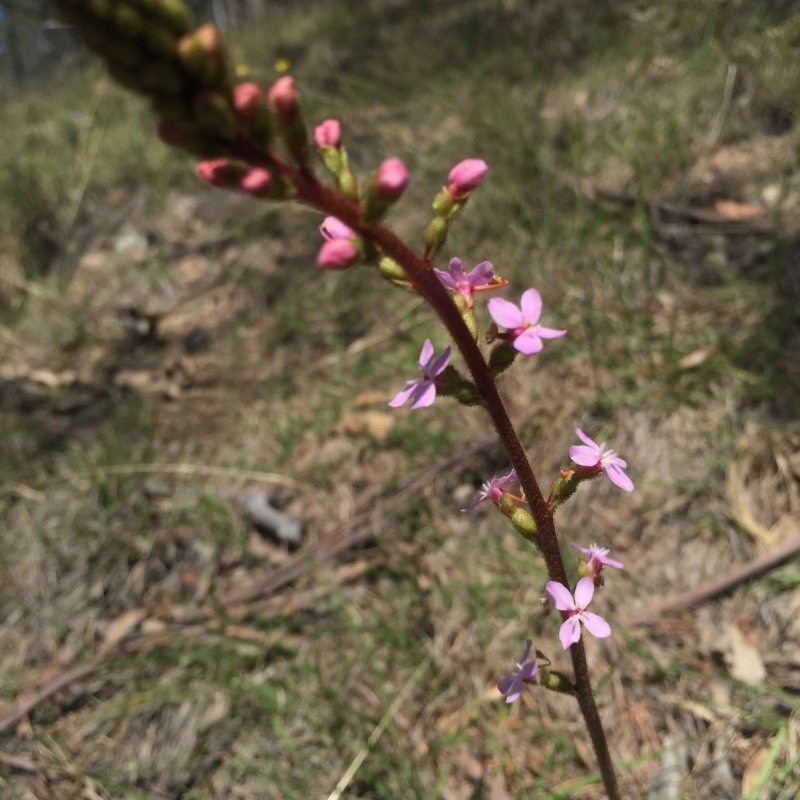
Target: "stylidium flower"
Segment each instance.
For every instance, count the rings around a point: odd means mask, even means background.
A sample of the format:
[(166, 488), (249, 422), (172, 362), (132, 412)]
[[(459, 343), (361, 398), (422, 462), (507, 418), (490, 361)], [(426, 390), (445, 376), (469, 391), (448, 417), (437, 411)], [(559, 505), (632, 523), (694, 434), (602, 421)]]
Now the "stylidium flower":
[(488, 261), (481, 262), (469, 272), (465, 273), (462, 261), (455, 257), (450, 260), (447, 271), (436, 269), (432, 270), (444, 286), (452, 291), (457, 291), (470, 303), (474, 292), (477, 288), (488, 285), (494, 276), (494, 268), (492, 263)]
[(565, 650), (580, 639), (581, 634), (580, 625), (583, 624), (590, 633), (599, 638), (610, 637), (611, 631), (609, 624), (601, 616), (585, 610), (591, 601), (595, 590), (593, 578), (585, 577), (579, 580), (576, 586), (574, 597), (564, 585), (555, 581), (549, 581), (546, 585), (546, 595), (550, 604), (558, 610), (567, 612), (568, 616), (561, 625), (559, 633), (560, 642)]
[(514, 703), (521, 695), (525, 683), (535, 681), (538, 673), (538, 662), (535, 656), (529, 660), (532, 643), (530, 639), (526, 643), (526, 647), (520, 660), (516, 665), (516, 669), (509, 675), (503, 678), (498, 682), (497, 687), (501, 693), (506, 695), (506, 703)]
[(576, 428), (575, 433), (584, 444), (571, 446), (569, 450), (569, 457), (577, 465), (594, 468), (605, 471), (611, 482), (625, 491), (630, 491), (634, 490), (634, 484), (624, 471), (627, 466), (627, 462), (618, 456), (614, 450), (605, 448), (605, 443), (598, 444), (589, 438), (581, 429)]
[(451, 348), (447, 347), (439, 357), (433, 360), (434, 349), (430, 340), (426, 339), (423, 345), (418, 362), (419, 367), (423, 374), (422, 378), (409, 380), (405, 389), (399, 392), (389, 403), (390, 407), (399, 407), (403, 405), (410, 399), (412, 400), (411, 409), (428, 407), (434, 402), (436, 395), (436, 378), (446, 369), (451, 353)]
[(315, 127), (313, 136), (315, 144), (319, 148), (328, 147), (339, 148), (341, 144), (341, 127), (339, 122), (334, 119), (327, 119)]
[(557, 338), (566, 334), (566, 330), (559, 330), (544, 327), (538, 324), (542, 309), (542, 298), (536, 289), (530, 288), (523, 293), (519, 307), (504, 298), (491, 298), (486, 305), (490, 315), (496, 324), (506, 328), (509, 332), (504, 338), (511, 338), (515, 349), (524, 354), (532, 354), (541, 351), (544, 339)]
[(447, 191), (454, 200), (464, 199), (480, 184), (488, 169), (488, 165), (481, 159), (465, 159), (457, 164), (449, 173)]
[(498, 506), (505, 491), (503, 487), (507, 484), (517, 480), (516, 472), (513, 468), (508, 474), (501, 476), (495, 477), (483, 483), (476, 499), (466, 507), (460, 510), (464, 512), (470, 511), (480, 503), (486, 500), (490, 500)]
[(345, 239), (351, 239), (355, 237), (356, 233), (344, 223), (337, 218), (332, 216), (328, 216), (323, 221), (319, 228), (320, 232), (324, 239), (328, 240)]
[(604, 566), (611, 567), (617, 569), (623, 569), (623, 563), (608, 557), (609, 549), (601, 547), (595, 544), (591, 544), (589, 548), (585, 548), (572, 541), (571, 547), (585, 556), (588, 556), (587, 563), (588, 567), (591, 572), (593, 578), (599, 576)]

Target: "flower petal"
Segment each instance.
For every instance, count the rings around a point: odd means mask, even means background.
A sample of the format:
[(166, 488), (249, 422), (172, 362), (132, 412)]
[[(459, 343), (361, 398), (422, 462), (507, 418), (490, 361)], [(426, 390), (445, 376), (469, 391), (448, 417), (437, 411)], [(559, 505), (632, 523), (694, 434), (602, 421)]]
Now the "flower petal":
[(558, 338), (567, 334), (567, 329), (553, 329), (541, 326), (537, 326), (536, 331), (541, 338), (547, 339)]
[(591, 612), (582, 612), (581, 618), (587, 630), (596, 637), (601, 638), (605, 638), (611, 635), (611, 628), (605, 619), (598, 615)]
[(569, 450), (569, 456), (572, 461), (578, 465), (588, 467), (599, 466), (600, 462), (600, 458), (598, 452), (593, 448), (587, 445), (572, 445)]
[(534, 354), (539, 352), (543, 349), (543, 344), (537, 333), (534, 329), (530, 328), (524, 330), (521, 334), (515, 337), (513, 345), (516, 350), (524, 354)]
[(580, 579), (576, 586), (574, 595), (575, 603), (579, 608), (584, 609), (589, 605), (592, 599), (595, 589), (593, 578), (588, 576)]
[(451, 354), (451, 348), (448, 346), (445, 350), (425, 371), (427, 377), (436, 377), (447, 367)]
[(451, 290), (457, 290), (458, 287), (456, 282), (453, 278), (448, 272), (444, 271), (434, 268), (433, 271), (442, 284), (447, 288)]
[(410, 406), (411, 410), (428, 407), (435, 401), (436, 395), (436, 387), (431, 381), (419, 381), (413, 393), (414, 400)]
[(549, 581), (546, 585), (545, 590), (548, 600), (553, 607), (559, 610), (575, 610), (575, 604), (572, 595), (564, 585), (556, 581)]
[(407, 382), (407, 387), (396, 394), (392, 400), (387, 404), (391, 407), (396, 408), (404, 405), (411, 397), (420, 381), (418, 380), (412, 380)]
[(433, 343), (428, 339), (426, 339), (423, 344), (418, 361), (419, 368), (424, 371), (425, 366), (429, 363), (434, 351)]
[(580, 624), (578, 618), (574, 616), (567, 619), (562, 623), (559, 632), (559, 638), (562, 646), (565, 650), (580, 639)]
[(629, 492), (634, 489), (634, 485), (632, 481), (622, 470), (618, 465), (610, 465), (606, 467), (606, 474), (611, 481), (622, 490)]
[(586, 445), (594, 449), (599, 452), (601, 448), (597, 443), (586, 435), (580, 428), (576, 428), (575, 432), (579, 439)]
[(491, 261), (485, 261), (480, 263), (469, 272), (465, 277), (472, 287), (488, 284), (494, 276), (494, 267)]
[(520, 309), (513, 303), (503, 298), (493, 297), (487, 303), (487, 310), (495, 323), (508, 329), (513, 329), (519, 327), (523, 324), (523, 318)]
[(523, 318), (526, 324), (535, 325), (538, 321), (541, 315), (542, 307), (542, 301), (539, 292), (533, 288), (529, 288), (522, 294), (520, 306)]

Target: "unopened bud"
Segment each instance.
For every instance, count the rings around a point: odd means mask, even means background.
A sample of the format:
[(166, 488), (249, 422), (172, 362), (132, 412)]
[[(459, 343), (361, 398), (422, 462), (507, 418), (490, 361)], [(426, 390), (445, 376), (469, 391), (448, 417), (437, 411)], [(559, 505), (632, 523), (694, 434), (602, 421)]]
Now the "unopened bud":
[(315, 127), (314, 132), (314, 142), (318, 148), (339, 148), (341, 144), (341, 127), (339, 122), (334, 119), (327, 119)]
[(352, 239), (356, 234), (352, 229), (336, 217), (328, 216), (323, 221), (320, 226), (320, 232), (325, 240), (346, 239)]
[(467, 159), (458, 163), (449, 173), (447, 190), (453, 199), (464, 199), (480, 184), (488, 170), (488, 165), (481, 159)]
[(353, 242), (348, 239), (333, 239), (325, 242), (319, 252), (317, 262), (320, 267), (327, 269), (338, 270), (342, 270), (351, 266), (358, 260), (359, 254), (358, 250)]
[(240, 186), (243, 191), (258, 196), (263, 196), (268, 193), (273, 182), (272, 174), (263, 168), (253, 167), (246, 170), (240, 181)]
[(390, 158), (383, 161), (378, 168), (375, 181), (375, 186), (379, 194), (383, 197), (393, 200), (397, 199), (401, 196), (409, 181), (409, 174), (403, 162), (398, 158)]
[(285, 117), (290, 117), (296, 112), (298, 103), (296, 90), (292, 76), (282, 76), (269, 88), (268, 97), (270, 103), (279, 113)]
[(246, 82), (236, 86), (233, 91), (232, 100), (233, 108), (236, 113), (243, 117), (253, 117), (263, 106), (263, 94), (259, 86), (253, 82)]

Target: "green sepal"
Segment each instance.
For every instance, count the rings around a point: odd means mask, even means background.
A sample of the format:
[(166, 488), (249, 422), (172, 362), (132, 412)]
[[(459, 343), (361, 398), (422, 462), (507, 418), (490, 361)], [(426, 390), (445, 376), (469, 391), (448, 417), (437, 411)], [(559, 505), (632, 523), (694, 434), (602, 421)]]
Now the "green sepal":
[(539, 683), (546, 689), (571, 696), (575, 696), (575, 688), (572, 682), (563, 673), (556, 671), (552, 671), (544, 667), (540, 667), (539, 674)]
[(514, 348), (512, 344), (506, 341), (502, 341), (492, 349), (489, 359), (489, 367), (494, 378), (509, 368), (513, 363), (519, 352)]
[(484, 402), (475, 385), (470, 381), (462, 377), (454, 367), (450, 364), (437, 378), (436, 386), (438, 394), (453, 398), (463, 405), (468, 406), (483, 406)]
[(548, 506), (552, 513), (562, 504), (572, 497), (581, 482), (588, 480), (592, 480), (602, 474), (602, 470), (598, 469), (594, 473), (588, 472), (578, 473), (575, 469), (570, 467), (562, 471), (552, 484), (550, 495), (548, 499)]
[(517, 506), (509, 513), (504, 512), (516, 530), (524, 536), (528, 540), (538, 545), (539, 537), (537, 526), (531, 514), (527, 509)]

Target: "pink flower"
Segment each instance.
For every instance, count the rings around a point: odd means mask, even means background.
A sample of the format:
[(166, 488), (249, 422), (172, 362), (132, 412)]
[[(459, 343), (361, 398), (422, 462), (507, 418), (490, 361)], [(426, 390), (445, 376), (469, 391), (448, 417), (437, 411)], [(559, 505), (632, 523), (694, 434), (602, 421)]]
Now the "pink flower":
[(447, 191), (454, 200), (464, 199), (480, 184), (488, 169), (488, 165), (481, 159), (467, 159), (458, 163), (449, 173)]
[(611, 630), (605, 619), (591, 612), (585, 610), (591, 601), (595, 590), (593, 579), (589, 577), (584, 577), (579, 580), (576, 586), (574, 597), (564, 585), (555, 581), (549, 581), (546, 585), (546, 591), (547, 599), (554, 608), (567, 613), (567, 617), (561, 625), (559, 633), (560, 642), (565, 650), (580, 639), (581, 634), (580, 625), (583, 624), (590, 633), (599, 638), (604, 638), (610, 636)]
[(488, 261), (481, 262), (468, 273), (465, 273), (462, 261), (458, 258), (451, 258), (446, 272), (438, 269), (433, 270), (442, 284), (452, 291), (458, 291), (467, 301), (471, 301), (474, 292), (477, 287), (487, 285), (492, 279), (494, 275), (494, 268), (492, 263)]
[(328, 216), (323, 221), (319, 228), (322, 235), (326, 240), (347, 239), (351, 239), (357, 236), (355, 232), (337, 218), (332, 216)]
[(319, 266), (326, 269), (339, 270), (346, 269), (356, 262), (359, 256), (359, 251), (353, 242), (348, 239), (333, 239), (325, 242), (321, 248), (317, 258), (317, 262)]
[(334, 119), (327, 119), (314, 128), (314, 142), (318, 148), (330, 147), (335, 148), (339, 148), (341, 143), (341, 127), (339, 122)]
[(469, 511), (485, 500), (491, 500), (495, 505), (499, 505), (505, 491), (502, 487), (517, 480), (516, 472), (513, 468), (509, 473), (503, 476), (495, 477), (490, 480), (483, 483), (480, 491), (476, 499), (469, 505), (461, 510), (463, 513)]
[(264, 194), (269, 188), (272, 183), (272, 174), (263, 168), (253, 167), (247, 169), (240, 182), (241, 189), (247, 192), (257, 196)]
[(516, 669), (509, 675), (501, 679), (497, 685), (498, 690), (507, 696), (505, 702), (509, 704), (515, 702), (521, 695), (525, 683), (535, 682), (538, 672), (538, 662), (535, 655), (532, 660), (528, 660), (532, 644), (530, 638), (526, 643), (526, 647), (520, 660), (516, 665)]
[(384, 197), (391, 199), (396, 199), (400, 197), (409, 182), (409, 174), (403, 162), (398, 158), (390, 158), (383, 161), (378, 167), (375, 186), (379, 194)]
[(413, 400), (411, 410), (430, 406), (434, 402), (436, 395), (436, 378), (446, 369), (451, 353), (451, 348), (447, 347), (445, 351), (437, 359), (432, 361), (434, 349), (430, 340), (426, 339), (423, 345), (418, 362), (419, 367), (423, 374), (422, 378), (408, 381), (405, 389), (400, 391), (389, 403), (390, 407), (399, 407), (405, 404), (409, 399)]
[(623, 569), (623, 563), (608, 557), (609, 549), (593, 544), (588, 548), (584, 548), (572, 541), (571, 547), (575, 550), (588, 557), (587, 563), (588, 567), (591, 572), (593, 578), (599, 576), (604, 566), (607, 566), (618, 569)]
[(520, 307), (503, 298), (493, 298), (488, 301), (487, 308), (492, 318), (497, 324), (506, 328), (513, 341), (513, 347), (523, 354), (532, 354), (541, 351), (543, 344), (542, 339), (558, 338), (566, 334), (566, 330), (559, 330), (547, 328), (537, 324), (541, 315), (542, 305), (541, 297), (537, 290), (530, 288), (522, 294)]
[(605, 471), (610, 480), (617, 486), (625, 491), (631, 491), (635, 488), (633, 483), (623, 470), (627, 467), (627, 462), (616, 454), (614, 450), (605, 449), (605, 443), (598, 444), (583, 433), (580, 429), (576, 428), (576, 434), (584, 444), (571, 446), (569, 450), (569, 457), (576, 464)]
[(268, 94), (269, 103), (284, 116), (291, 116), (295, 111), (297, 107), (297, 94), (292, 76), (283, 76), (276, 81), (270, 88)]

